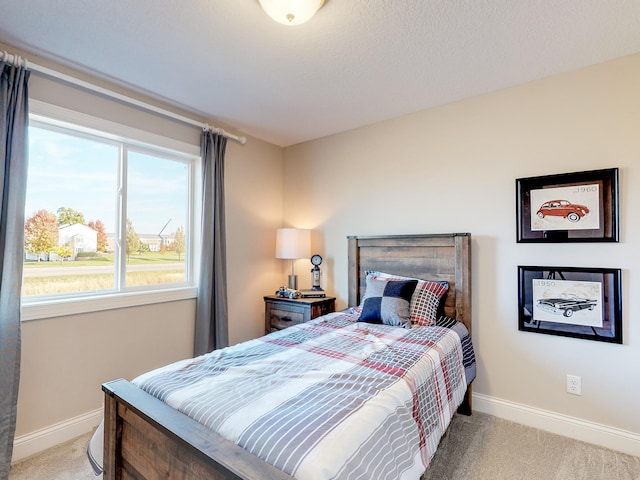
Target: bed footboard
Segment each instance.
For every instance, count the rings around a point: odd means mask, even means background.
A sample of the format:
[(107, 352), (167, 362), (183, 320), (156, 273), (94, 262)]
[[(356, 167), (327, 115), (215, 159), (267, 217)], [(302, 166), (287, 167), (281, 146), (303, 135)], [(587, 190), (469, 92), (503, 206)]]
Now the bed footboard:
[(102, 386), (105, 396), (103, 480), (167, 478), (174, 480), (216, 480), (231, 479), (254, 480), (293, 480), (293, 478), (172, 408), (125, 380), (121, 379), (106, 383)]

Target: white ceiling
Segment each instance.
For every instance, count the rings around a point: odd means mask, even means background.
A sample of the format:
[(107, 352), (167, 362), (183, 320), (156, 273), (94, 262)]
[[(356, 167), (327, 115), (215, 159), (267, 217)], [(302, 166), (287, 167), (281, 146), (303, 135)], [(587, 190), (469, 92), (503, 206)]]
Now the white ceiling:
[(0, 41), (111, 81), (221, 123), (241, 133), (251, 135), (282, 147), (594, 64), (640, 51), (640, 0), (328, 0), (315, 17), (302, 26), (288, 27), (275, 23), (262, 10), (257, 0), (3, 0), (0, 6)]

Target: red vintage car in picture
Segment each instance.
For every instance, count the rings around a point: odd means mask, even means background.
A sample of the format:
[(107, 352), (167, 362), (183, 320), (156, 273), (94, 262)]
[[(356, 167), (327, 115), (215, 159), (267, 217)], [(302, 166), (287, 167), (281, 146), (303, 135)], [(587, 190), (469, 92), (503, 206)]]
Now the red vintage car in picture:
[(578, 222), (583, 217), (589, 213), (589, 209), (585, 205), (573, 204), (566, 200), (552, 200), (546, 202), (538, 209), (537, 214), (538, 217), (543, 218), (546, 216), (558, 216), (563, 217), (572, 222)]

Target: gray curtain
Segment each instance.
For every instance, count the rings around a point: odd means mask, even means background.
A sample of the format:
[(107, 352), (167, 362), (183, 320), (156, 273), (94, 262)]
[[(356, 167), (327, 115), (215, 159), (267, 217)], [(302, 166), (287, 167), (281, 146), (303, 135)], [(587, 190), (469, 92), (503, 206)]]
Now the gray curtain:
[(28, 154), (28, 81), (30, 72), (23, 67), (17, 67), (0, 60), (0, 166), (2, 173), (0, 188), (0, 479), (8, 478), (13, 448), (20, 369), (21, 326), (20, 311), (20, 304), (23, 262), (24, 215)]
[(220, 134), (204, 129), (201, 139), (201, 152), (203, 169), (202, 244), (202, 250), (196, 316), (194, 355), (198, 356), (216, 349), (228, 346), (228, 325), (226, 265), (225, 213), (224, 198), (224, 161), (227, 138)]

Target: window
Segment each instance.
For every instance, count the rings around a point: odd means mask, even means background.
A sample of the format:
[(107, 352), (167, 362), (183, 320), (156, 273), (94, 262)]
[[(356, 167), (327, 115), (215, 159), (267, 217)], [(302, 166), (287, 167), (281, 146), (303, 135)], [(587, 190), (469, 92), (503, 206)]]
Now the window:
[[(31, 113), (29, 130), (29, 163), (25, 215), (25, 248), (23, 282), (23, 305), (62, 304), (91, 299), (94, 305), (90, 310), (102, 309), (96, 297), (110, 298), (109, 308), (121, 305), (112, 303), (114, 297), (134, 297), (156, 292), (156, 299), (167, 300), (166, 290), (195, 289), (193, 268), (198, 234), (194, 229), (194, 188), (200, 159), (195, 154), (197, 147), (119, 125), (35, 102), (45, 114)], [(74, 313), (63, 307), (59, 314)]]

